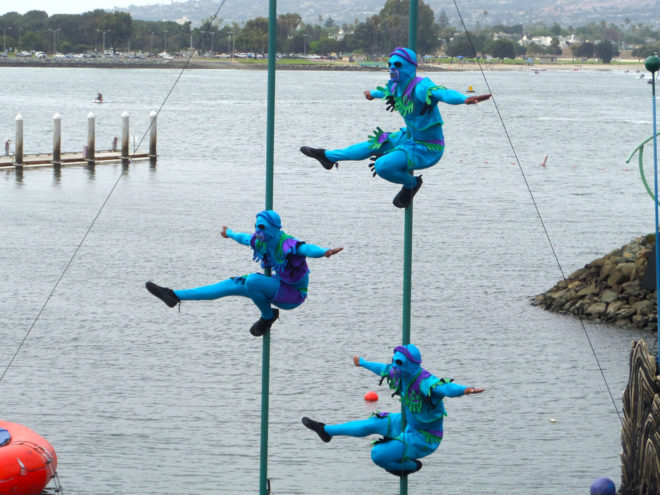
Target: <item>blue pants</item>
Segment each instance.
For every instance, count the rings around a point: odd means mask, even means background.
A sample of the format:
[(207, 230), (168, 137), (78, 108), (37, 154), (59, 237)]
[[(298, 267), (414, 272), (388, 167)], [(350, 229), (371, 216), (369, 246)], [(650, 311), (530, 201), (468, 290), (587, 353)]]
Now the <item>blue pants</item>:
[(424, 145), (414, 142), (404, 132), (397, 132), (389, 135), (388, 139), (377, 149), (372, 148), (372, 143), (368, 141), (352, 145), (344, 149), (326, 150), (325, 154), (328, 159), (334, 162), (349, 160), (355, 161), (366, 159), (374, 155), (378, 157), (375, 163), (375, 172), (384, 179), (394, 183), (399, 184), (408, 189), (412, 189), (417, 185), (417, 181), (409, 171), (409, 165), (412, 170), (428, 168), (436, 163), (441, 159), (443, 151), (430, 151)]
[(373, 434), (381, 434), (387, 441), (375, 444), (372, 449), (371, 454), (373, 462), (384, 469), (392, 471), (412, 471), (416, 469), (416, 464), (410, 459), (418, 459), (431, 454), (438, 448), (440, 442), (434, 444), (428, 443), (420, 433), (413, 429), (407, 429), (401, 432), (401, 413), (390, 413), (383, 417), (373, 416), (364, 420), (358, 420), (336, 425), (325, 425), (324, 429), (331, 436), (340, 435), (358, 437), (363, 437)]
[[(240, 296), (250, 298), (261, 311), (261, 316), (265, 319), (271, 319), (274, 315), (271, 305), (280, 288), (280, 279), (256, 273), (242, 277), (230, 278), (214, 284), (191, 289), (175, 290), (174, 293), (182, 300), (212, 300), (228, 296)], [(275, 302), (274, 304), (282, 309), (292, 309), (299, 306), (302, 302), (292, 303)]]

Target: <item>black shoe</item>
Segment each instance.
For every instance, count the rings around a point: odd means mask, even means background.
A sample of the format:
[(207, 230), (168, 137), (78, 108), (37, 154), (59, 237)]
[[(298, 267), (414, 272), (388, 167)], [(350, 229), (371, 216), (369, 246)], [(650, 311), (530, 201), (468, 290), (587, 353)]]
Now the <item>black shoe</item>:
[(312, 148), (310, 147), (304, 146), (300, 148), (301, 152), (307, 156), (314, 158), (320, 162), (323, 167), (327, 170), (331, 170), (331, 169), (338, 164), (330, 161), (325, 154), (325, 149)]
[(172, 308), (176, 306), (180, 301), (179, 297), (176, 295), (172, 289), (159, 286), (149, 280), (145, 285), (146, 289), (152, 294), (163, 301), (168, 306)]
[(321, 440), (326, 443), (330, 442), (332, 438), (324, 429), (325, 424), (321, 422), (315, 421), (307, 417), (303, 417), (302, 420), (303, 425), (317, 433)]
[(389, 473), (399, 477), (404, 477), (421, 470), (422, 466), (422, 462), (418, 460), (414, 459), (412, 459), (417, 465), (415, 469), (411, 471), (401, 471), (385, 470)]
[(273, 323), (278, 319), (279, 315), (279, 309), (273, 309), (274, 316), (270, 319), (265, 319), (262, 317), (256, 322), (252, 326), (250, 329), (251, 334), (256, 337), (262, 336), (269, 331)]
[(398, 194), (394, 197), (393, 204), (398, 208), (405, 208), (411, 203), (412, 199), (421, 187), (423, 183), (422, 176), (418, 176), (416, 185), (413, 189), (409, 189), (402, 187)]

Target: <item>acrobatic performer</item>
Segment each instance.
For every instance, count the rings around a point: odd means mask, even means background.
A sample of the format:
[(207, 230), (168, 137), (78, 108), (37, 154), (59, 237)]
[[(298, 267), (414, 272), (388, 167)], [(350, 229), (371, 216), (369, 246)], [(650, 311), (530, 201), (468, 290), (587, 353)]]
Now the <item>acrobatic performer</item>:
[(283, 232), (279, 215), (274, 210), (266, 210), (257, 214), (254, 234), (235, 232), (223, 225), (221, 237), (233, 239), (240, 244), (252, 247), (254, 260), (261, 263), (261, 268), (271, 268), (273, 274), (269, 277), (260, 273), (256, 273), (228, 279), (211, 285), (185, 290), (173, 290), (148, 281), (145, 285), (148, 291), (171, 307), (176, 306), (181, 300), (211, 300), (229, 296), (241, 296), (251, 298), (261, 312), (261, 317), (250, 329), (251, 334), (258, 337), (267, 332), (279, 316), (279, 310), (270, 305), (286, 310), (296, 308), (306, 300), (309, 275), (306, 257), (318, 258), (331, 256), (340, 252), (343, 248), (326, 249), (312, 244), (307, 244)]
[(383, 438), (375, 443), (371, 451), (371, 456), (374, 463), (396, 476), (406, 476), (422, 469), (422, 462), (417, 459), (431, 454), (437, 449), (443, 437), (443, 418), (446, 414), (443, 402), (444, 397), (454, 397), (484, 392), (484, 388), (467, 387), (443, 378), (437, 378), (421, 367), (421, 353), (415, 345), (396, 346), (391, 364), (365, 361), (362, 357), (353, 356), (354, 365), (364, 367), (385, 379), (395, 394), (399, 395), (405, 417), (405, 428), (402, 432), (401, 413), (375, 413), (368, 419), (333, 425), (327, 425), (304, 416), (301, 421), (306, 427), (316, 432), (324, 442), (329, 442), (335, 436), (345, 436), (362, 437), (379, 433)]
[(430, 167), (438, 162), (442, 157), (445, 145), (442, 127), (443, 121), (437, 106), (438, 101), (454, 105), (461, 104), (474, 104), (490, 98), (491, 94), (468, 96), (435, 84), (430, 79), (416, 76), (417, 62), (417, 55), (410, 49), (398, 47), (392, 52), (388, 63), (390, 78), (386, 86), (364, 92), (366, 99), (371, 101), (375, 98), (385, 99), (388, 111), (399, 111), (407, 126), (396, 132), (384, 132), (379, 126), (366, 141), (341, 149), (328, 150), (303, 146), (299, 150), (307, 156), (317, 159), (328, 171), (340, 161), (347, 160), (363, 160), (371, 156), (375, 163), (370, 164), (374, 176), (378, 175), (391, 182), (402, 185), (401, 189), (394, 199), (393, 204), (399, 208), (406, 208), (422, 184), (422, 176), (413, 176), (412, 171)]

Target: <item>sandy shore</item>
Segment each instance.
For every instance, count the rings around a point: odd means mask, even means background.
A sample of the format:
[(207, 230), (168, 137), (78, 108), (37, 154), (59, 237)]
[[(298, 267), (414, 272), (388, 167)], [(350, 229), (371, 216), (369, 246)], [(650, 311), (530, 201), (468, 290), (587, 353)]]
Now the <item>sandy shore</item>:
[[(0, 58), (0, 67), (49, 67), (58, 68), (83, 67), (106, 68), (181, 68), (185, 67), (193, 69), (228, 69), (261, 70), (267, 69), (267, 60), (236, 60), (219, 59), (194, 58), (189, 62), (184, 58), (165, 60), (158, 58), (132, 59), (126, 58), (70, 59), (62, 58), (58, 59), (14, 58)], [(482, 63), (480, 67), (477, 63), (466, 62), (460, 63), (420, 64), (419, 71), (525, 71), (529, 70), (536, 71), (556, 70), (573, 71), (586, 70), (646, 72), (643, 61), (629, 60), (609, 64), (587, 63), (573, 63), (569, 61), (562, 61), (555, 63), (539, 63), (529, 64), (522, 61), (518, 63)], [(277, 68), (281, 70), (333, 70), (356, 71), (385, 71), (384, 67), (362, 65), (358, 63), (348, 63), (320, 59), (312, 62), (296, 63), (278, 59)]]

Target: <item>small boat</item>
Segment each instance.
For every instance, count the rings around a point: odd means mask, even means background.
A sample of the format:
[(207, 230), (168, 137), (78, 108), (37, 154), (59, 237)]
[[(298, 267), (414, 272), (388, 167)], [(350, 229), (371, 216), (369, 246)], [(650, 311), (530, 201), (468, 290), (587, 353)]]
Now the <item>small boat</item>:
[(95, 99), (94, 100), (93, 98), (92, 103), (99, 103), (99, 104), (103, 103), (103, 100), (101, 100), (97, 98)]
[(0, 421), (0, 494), (39, 495), (51, 479), (55, 478), (56, 484), (60, 485), (57, 476), (57, 456), (51, 444), (47, 440), (28, 428), (20, 424)]
[(469, 93), (473, 93), (476, 91), (473, 88), (473, 86), (469, 86), (466, 92)]

